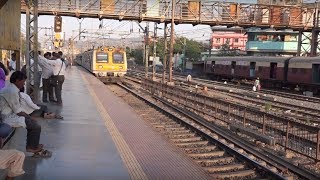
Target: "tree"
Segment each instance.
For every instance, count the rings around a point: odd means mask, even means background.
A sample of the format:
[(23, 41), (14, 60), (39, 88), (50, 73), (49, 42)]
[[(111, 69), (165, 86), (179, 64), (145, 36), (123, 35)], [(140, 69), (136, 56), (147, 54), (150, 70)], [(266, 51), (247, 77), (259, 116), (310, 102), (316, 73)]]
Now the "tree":
[[(195, 60), (199, 59), (202, 51), (205, 46), (203, 44), (193, 40), (186, 39), (186, 51), (185, 58)], [(184, 37), (180, 37), (175, 39), (174, 50), (173, 50), (175, 54), (178, 53), (182, 54), (185, 45), (184, 44)], [(158, 42), (157, 43), (157, 56), (159, 56), (161, 61), (163, 61), (163, 58), (165, 54), (164, 43), (164, 38), (159, 38)], [(169, 49), (169, 41), (168, 43), (168, 51)], [(151, 51), (150, 53), (152, 53)]]
[(236, 56), (237, 54), (238, 53), (234, 50), (230, 49), (230, 45), (228, 41), (226, 43), (222, 44), (219, 51), (218, 56)]
[(140, 65), (143, 65), (143, 56), (144, 52), (143, 54), (144, 50), (142, 49), (135, 49), (130, 52), (132, 53), (129, 53), (129, 57), (130, 57), (134, 58), (136, 63)]

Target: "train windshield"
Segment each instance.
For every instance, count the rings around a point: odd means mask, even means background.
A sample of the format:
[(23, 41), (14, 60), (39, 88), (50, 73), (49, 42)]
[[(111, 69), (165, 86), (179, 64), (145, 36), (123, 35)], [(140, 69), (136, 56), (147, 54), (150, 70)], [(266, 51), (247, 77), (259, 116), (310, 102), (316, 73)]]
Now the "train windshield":
[(97, 52), (97, 53), (96, 57), (97, 55), (96, 60), (98, 62), (108, 62), (108, 54), (103, 52)]
[(124, 62), (124, 54), (122, 53), (113, 53), (113, 63), (118, 64), (123, 64)]

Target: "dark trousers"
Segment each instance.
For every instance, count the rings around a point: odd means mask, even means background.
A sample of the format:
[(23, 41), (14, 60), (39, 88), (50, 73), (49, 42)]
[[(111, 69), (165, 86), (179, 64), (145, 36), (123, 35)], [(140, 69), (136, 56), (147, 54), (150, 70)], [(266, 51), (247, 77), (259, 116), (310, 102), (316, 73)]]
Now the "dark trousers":
[(53, 93), (53, 88), (51, 84), (50, 83), (50, 78), (48, 79), (42, 79), (43, 83), (43, 102), (47, 102), (48, 100), (47, 96), (49, 93), (49, 100), (54, 100)]
[(36, 121), (31, 119), (32, 118), (26, 117), (28, 118), (25, 118), (26, 127), (27, 131), (27, 148), (31, 148), (35, 149), (37, 148), (39, 144), (41, 131), (41, 127)]
[(55, 86), (54, 85), (55, 91), (55, 95), (57, 99), (58, 104), (59, 103), (62, 103), (62, 86), (64, 82), (65, 78), (64, 79), (64, 75), (59, 75), (55, 77), (54, 78)]
[(43, 105), (41, 105), (37, 104), (38, 107), (39, 105), (40, 109), (36, 110), (30, 114), (31, 116), (44, 117), (44, 113), (47, 113), (48, 111), (48, 110), (47, 106)]

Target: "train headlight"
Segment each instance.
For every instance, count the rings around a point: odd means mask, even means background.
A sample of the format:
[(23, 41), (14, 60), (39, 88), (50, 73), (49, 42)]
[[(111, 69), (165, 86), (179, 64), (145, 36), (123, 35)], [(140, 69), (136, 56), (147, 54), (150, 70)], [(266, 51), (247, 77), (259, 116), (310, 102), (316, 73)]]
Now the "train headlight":
[(123, 69), (123, 66), (121, 66), (118, 68)]
[(102, 69), (104, 67), (101, 65), (99, 65), (98, 68)]

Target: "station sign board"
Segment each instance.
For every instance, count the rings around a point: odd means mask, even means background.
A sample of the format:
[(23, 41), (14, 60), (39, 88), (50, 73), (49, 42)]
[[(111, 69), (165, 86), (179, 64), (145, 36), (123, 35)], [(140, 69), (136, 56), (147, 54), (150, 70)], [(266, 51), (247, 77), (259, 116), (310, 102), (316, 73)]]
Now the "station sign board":
[(20, 46), (21, 24), (21, 1), (19, 0), (11, 0), (6, 2), (4, 6), (0, 9), (0, 49), (13, 50), (20, 50)]

